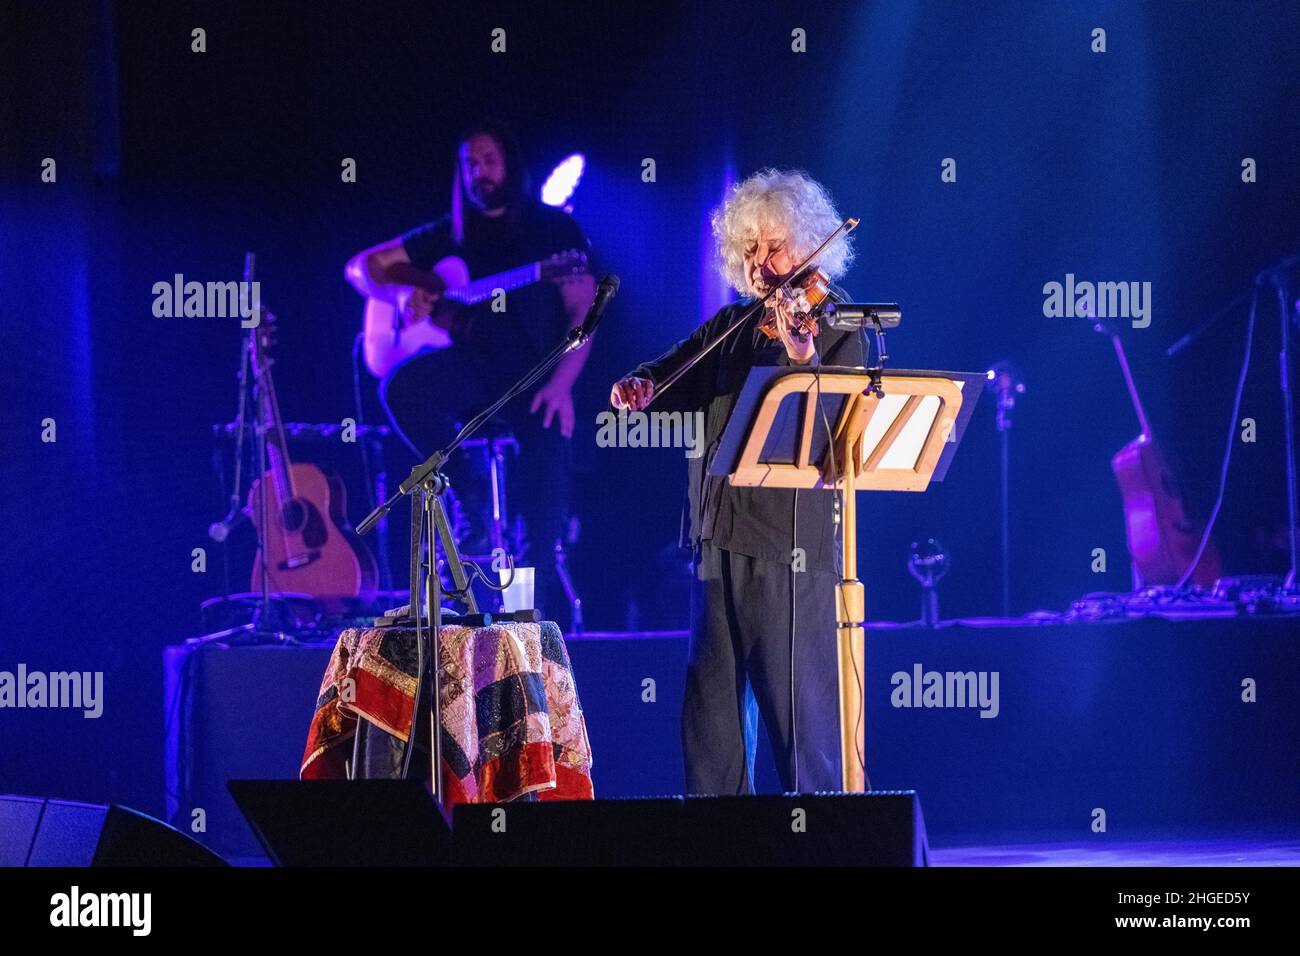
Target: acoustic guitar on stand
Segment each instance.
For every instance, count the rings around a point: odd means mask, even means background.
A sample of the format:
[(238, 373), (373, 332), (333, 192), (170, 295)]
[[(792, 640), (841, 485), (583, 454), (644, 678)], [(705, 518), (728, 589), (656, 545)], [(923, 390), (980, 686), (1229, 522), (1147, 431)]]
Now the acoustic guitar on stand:
[(346, 523), (346, 492), (342, 481), (313, 464), (291, 462), (272, 378), (270, 352), (276, 318), (265, 310), (250, 336), (251, 362), (256, 385), (257, 430), (266, 450), (267, 470), (250, 488), (246, 509), (258, 532), (259, 547), (254, 562), (250, 590), (260, 591), (265, 567), (269, 592), (304, 594), (328, 603), (341, 603), (343, 598), (373, 598), (379, 580), (375, 558)]
[(431, 271), (441, 279), (446, 288), (436, 297), (429, 316), (410, 322), (404, 321), (399, 308), (375, 298), (367, 298), (365, 308), (365, 356), (367, 367), (375, 377), (382, 378), (407, 359), (421, 351), (444, 349), (470, 338), (475, 317), (467, 307), (489, 300), (500, 290), (509, 291), (547, 280), (585, 273), (587, 269), (586, 252), (570, 250), (517, 268), (471, 280), (467, 264), (458, 256), (449, 256), (436, 263)]

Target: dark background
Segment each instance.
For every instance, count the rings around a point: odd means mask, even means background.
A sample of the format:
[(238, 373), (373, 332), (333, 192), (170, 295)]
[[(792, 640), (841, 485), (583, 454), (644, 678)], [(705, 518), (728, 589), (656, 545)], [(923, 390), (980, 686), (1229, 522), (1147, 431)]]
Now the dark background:
[[(1085, 591), (1128, 589), (1122, 508), (1108, 459), (1138, 431), (1111, 346), (1080, 319), (1044, 319), (1042, 285), (1052, 280), (1151, 281), (1153, 324), (1122, 333), (1155, 433), (1180, 464), (1192, 510), (1203, 516), (1213, 504), (1247, 327), (1247, 299), (1228, 311), (1213, 333), (1171, 360), (1165, 348), (1249, 290), (1252, 276), (1299, 247), (1300, 137), (1295, 49), (1300, 13), (1292, 3), (721, 4), (222, 4), (8, 3), (0, 31), (1, 94), (0, 375), (0, 668), (105, 670), (109, 708), (98, 722), (65, 711), (0, 713), (0, 790), (117, 800), (152, 810), (160, 805), (161, 649), (199, 631), (198, 603), (226, 590), (220, 551), (204, 533), (227, 503), (212, 468), (211, 425), (234, 417), (240, 329), (233, 320), (153, 318), (151, 285), (178, 272), (198, 281), (237, 279), (245, 249), (257, 251), (264, 298), (281, 318), (277, 387), (286, 420), (336, 422), (353, 415), (351, 347), (362, 303), (341, 276), (348, 256), (442, 213), (448, 200), (454, 131), (479, 115), (505, 117), (521, 135), (536, 183), (568, 152), (585, 152), (589, 169), (572, 203), (605, 268), (624, 279), (578, 390), (581, 538), (573, 557), (592, 627), (684, 625), (673, 551), (685, 465), (677, 451), (596, 449), (593, 424), (613, 378), (681, 337), (725, 299), (710, 266), (707, 215), (728, 183), (766, 165), (803, 167), (828, 186), (843, 214), (859, 216), (858, 262), (844, 284), (861, 298), (902, 302), (905, 325), (889, 339), (894, 366), (978, 371), (1010, 359), (1028, 382), (1013, 429), (1012, 610), (1061, 609)], [(881, 494), (862, 500), (860, 536), (870, 618), (908, 620), (919, 604), (905, 564), (911, 540), (937, 535), (953, 558), (942, 592), (947, 616), (997, 612), (997, 443), (991, 399), (983, 398), (948, 480), (922, 495)], [(1217, 535), (1230, 571), (1281, 571), (1286, 555), (1262, 540), (1284, 528), (1276, 302), (1261, 303), (1241, 416), (1257, 420), (1258, 443), (1237, 443)], [(230, 580), (243, 591), (252, 533), (233, 537)], [(377, 421), (373, 383), (363, 371), (364, 417)], [(208, 548), (208, 574), (190, 571), (192, 548)], [(507, 29), (507, 54), (489, 52), (490, 30)], [(58, 183), (39, 182), (45, 156), (58, 160)], [(807, 30), (808, 54), (790, 52), (792, 28)], [(1241, 183), (1241, 159), (1257, 160), (1259, 182)], [(1106, 28), (1108, 53), (1089, 51), (1094, 26)], [(192, 28), (207, 29), (207, 53), (190, 52)], [(39, 441), (44, 417), (57, 420), (58, 443)], [(939, 181), (944, 157), (957, 159), (958, 182)], [(1107, 549), (1108, 573), (1090, 573), (1095, 547)], [(341, 182), (342, 158), (356, 158), (358, 182)], [(657, 183), (641, 182), (643, 158), (656, 159)]]

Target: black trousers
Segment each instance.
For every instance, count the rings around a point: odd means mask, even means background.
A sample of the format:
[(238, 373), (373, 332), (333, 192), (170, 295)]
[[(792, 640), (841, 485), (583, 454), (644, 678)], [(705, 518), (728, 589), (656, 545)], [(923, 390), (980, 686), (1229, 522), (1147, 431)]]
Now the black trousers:
[[(705, 544), (698, 554), (692, 598), (692, 624), (682, 723), (687, 792), (693, 794), (752, 794), (756, 739), (755, 702), (768, 730), (783, 791), (841, 790), (835, 619), (835, 574), (817, 571), (793, 571), (789, 564), (761, 560)], [(794, 588), (793, 685), (792, 679), (791, 592)]]

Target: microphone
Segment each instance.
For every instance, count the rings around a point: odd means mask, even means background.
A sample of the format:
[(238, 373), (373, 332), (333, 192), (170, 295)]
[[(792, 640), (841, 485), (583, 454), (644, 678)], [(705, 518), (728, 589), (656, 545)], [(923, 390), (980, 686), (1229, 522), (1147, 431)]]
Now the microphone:
[(208, 531), (209, 538), (218, 543), (224, 543), (233, 529), (249, 518), (246, 511), (236, 508), (220, 521), (210, 524)]
[(579, 341), (584, 342), (589, 339), (598, 325), (609, 302), (616, 294), (620, 285), (620, 280), (618, 276), (613, 274), (607, 274), (599, 282), (595, 298), (585, 318), (580, 330), (581, 334)]
[(822, 313), (827, 319), (830, 326), (836, 330), (850, 331), (865, 327), (889, 329), (896, 328), (901, 322), (901, 307), (896, 303), (868, 303), (834, 302), (829, 301), (822, 307)]

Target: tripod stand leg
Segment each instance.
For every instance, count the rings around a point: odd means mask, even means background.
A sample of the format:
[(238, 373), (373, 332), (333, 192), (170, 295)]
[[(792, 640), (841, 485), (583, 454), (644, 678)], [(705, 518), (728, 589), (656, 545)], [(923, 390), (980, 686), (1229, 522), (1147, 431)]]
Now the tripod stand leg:
[(437, 534), (437, 538), (441, 540), (454, 587), (457, 591), (465, 595), (464, 601), (469, 614), (478, 614), (477, 602), (469, 583), (440, 495), (435, 495), (433, 503), (434, 526)]
[(567, 568), (567, 555), (564, 548), (562, 539), (557, 538), (554, 549), (555, 555), (555, 568), (557, 576), (563, 588), (570, 607), (571, 616), (569, 629), (571, 633), (578, 634), (583, 632), (582, 602)]

